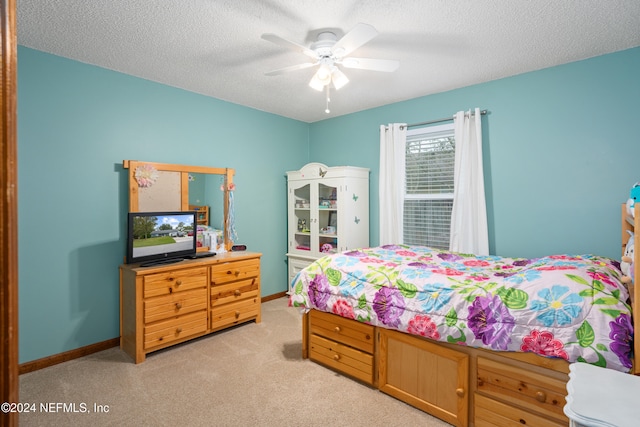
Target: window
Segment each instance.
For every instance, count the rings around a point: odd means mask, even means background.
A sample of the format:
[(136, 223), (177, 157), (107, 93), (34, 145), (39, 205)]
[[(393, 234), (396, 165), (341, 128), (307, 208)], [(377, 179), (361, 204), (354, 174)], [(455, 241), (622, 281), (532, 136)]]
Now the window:
[(412, 130), (408, 130), (406, 141), (404, 213), (403, 222), (403, 243), (413, 245), (420, 245), (449, 250), (449, 234), (454, 191), (455, 140), (453, 124), (443, 125)]

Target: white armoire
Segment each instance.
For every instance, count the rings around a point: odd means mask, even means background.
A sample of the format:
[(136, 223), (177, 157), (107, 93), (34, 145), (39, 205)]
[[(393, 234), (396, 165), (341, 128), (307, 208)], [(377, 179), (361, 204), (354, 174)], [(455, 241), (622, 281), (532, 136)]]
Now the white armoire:
[(329, 167), (320, 163), (309, 163), (299, 170), (287, 172), (288, 190), (288, 267), (289, 291), (291, 291), (291, 283), (298, 272), (313, 261), (327, 254), (369, 246), (369, 169), (349, 166)]

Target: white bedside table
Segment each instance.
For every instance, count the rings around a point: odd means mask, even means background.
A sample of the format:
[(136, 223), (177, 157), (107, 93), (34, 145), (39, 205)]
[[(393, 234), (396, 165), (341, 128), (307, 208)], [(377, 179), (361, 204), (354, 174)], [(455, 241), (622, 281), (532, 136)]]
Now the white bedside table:
[(568, 395), (566, 401), (564, 412), (570, 420), (572, 427), (635, 427), (640, 425), (640, 377), (608, 369), (598, 367), (585, 363), (572, 363), (570, 367), (569, 380), (567, 384)]

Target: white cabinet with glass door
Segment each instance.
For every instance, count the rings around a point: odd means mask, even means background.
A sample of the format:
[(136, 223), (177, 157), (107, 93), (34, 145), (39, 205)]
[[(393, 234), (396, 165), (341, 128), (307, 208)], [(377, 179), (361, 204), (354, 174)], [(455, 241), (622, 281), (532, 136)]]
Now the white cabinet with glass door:
[(320, 163), (309, 163), (298, 171), (287, 172), (288, 186), (288, 244), (289, 286), (297, 273), (313, 261), (329, 253), (333, 253), (369, 246), (369, 169), (349, 166), (329, 167)]

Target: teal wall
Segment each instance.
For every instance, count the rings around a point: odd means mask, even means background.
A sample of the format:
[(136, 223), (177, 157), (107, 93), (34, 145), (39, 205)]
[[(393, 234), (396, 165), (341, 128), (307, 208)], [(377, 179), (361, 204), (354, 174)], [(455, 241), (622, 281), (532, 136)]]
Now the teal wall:
[(262, 296), (286, 291), (286, 171), (297, 169), (309, 161), (371, 168), (371, 245), (378, 242), (378, 184), (379, 125), (394, 122), (418, 122), (452, 115), (456, 111), (478, 106), (491, 112), (483, 118), (486, 184), (489, 214), (491, 252), (503, 255), (532, 256), (563, 252), (593, 252), (618, 258), (620, 245), (619, 204), (627, 199), (630, 186), (640, 179), (640, 142), (631, 117), (640, 96), (640, 48), (390, 105), (316, 123), (308, 124), (21, 47), (18, 51), (19, 344), (22, 363), (119, 336), (118, 266), (124, 257), (127, 203), (127, 171), (121, 167), (124, 159), (236, 168), (236, 222), (240, 242), (262, 253)]
[(620, 257), (620, 204), (628, 199), (630, 187), (640, 179), (640, 133), (637, 127), (637, 107), (640, 100), (640, 47), (590, 59), (372, 109), (346, 116), (310, 124), (310, 159), (330, 165), (347, 164), (371, 168), (371, 245), (378, 244), (379, 125), (394, 122), (417, 123), (451, 116), (457, 111), (477, 107), (490, 111), (483, 119), (483, 139), (485, 178), (491, 254), (532, 257), (558, 253), (595, 253), (612, 257)]
[(236, 227), (240, 243), (262, 254), (262, 295), (286, 291), (286, 171), (300, 168), (308, 160), (308, 124), (25, 48), (18, 48), (18, 113), (19, 358), (22, 363), (119, 336), (119, 293), (118, 270), (125, 253), (126, 213), (128, 209), (127, 172), (121, 165), (124, 159), (235, 168), (235, 180)]

